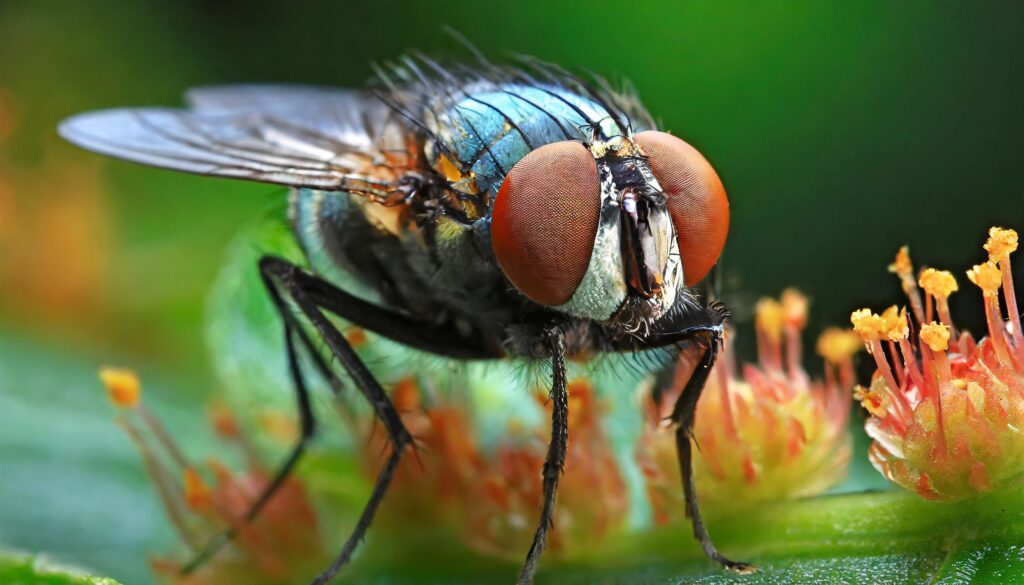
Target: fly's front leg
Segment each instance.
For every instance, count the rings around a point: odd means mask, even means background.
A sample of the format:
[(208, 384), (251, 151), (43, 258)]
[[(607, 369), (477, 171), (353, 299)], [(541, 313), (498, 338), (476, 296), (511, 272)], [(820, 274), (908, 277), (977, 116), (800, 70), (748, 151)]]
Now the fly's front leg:
[(691, 439), (697, 405), (710, 373), (714, 365), (722, 343), (723, 325), (719, 325), (711, 330), (701, 326), (691, 334), (702, 337), (703, 353), (695, 369), (675, 404), (671, 418), (676, 425), (675, 436), (686, 509), (686, 514), (691, 520), (694, 537), (698, 540), (705, 555), (730, 570), (741, 573), (751, 573), (757, 568), (747, 563), (734, 561), (721, 554), (714, 545), (703, 521), (694, 484)]
[(550, 332), (547, 341), (552, 359), (552, 384), (550, 392), (550, 399), (552, 403), (552, 425), (550, 442), (543, 470), (543, 504), (539, 521), (532, 544), (518, 578), (518, 585), (531, 585), (540, 557), (546, 545), (548, 532), (553, 525), (553, 517), (559, 480), (563, 470), (568, 439), (568, 396), (564, 355), (564, 345), (560, 332)]

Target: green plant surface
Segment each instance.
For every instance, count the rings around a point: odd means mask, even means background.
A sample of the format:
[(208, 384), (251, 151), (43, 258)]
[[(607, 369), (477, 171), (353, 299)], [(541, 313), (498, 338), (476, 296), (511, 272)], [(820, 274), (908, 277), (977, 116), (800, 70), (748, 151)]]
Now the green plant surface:
[(0, 583), (7, 585), (120, 585), (112, 579), (87, 575), (77, 570), (57, 566), (42, 558), (30, 555), (6, 553), (0, 553)]
[[(720, 549), (736, 557), (755, 562), (762, 570), (750, 575), (736, 575), (719, 570), (703, 558), (685, 526), (665, 527), (615, 540), (596, 550), (587, 551), (539, 573), (538, 585), (560, 583), (659, 584), (695, 582), (712, 584), (853, 583), (1011, 583), (1024, 579), (1024, 548), (1019, 543), (1024, 532), (1024, 504), (1020, 494), (1008, 494), (960, 504), (928, 502), (905, 492), (887, 492), (828, 496), (766, 506), (745, 514), (708, 519)], [(434, 535), (422, 534), (419, 538), (406, 536), (398, 547), (372, 547), (347, 582), (358, 583), (422, 585), (447, 582), (482, 584), (504, 582), (493, 561), (475, 561), (456, 545), (447, 546)], [(504, 567), (505, 580), (518, 568), (513, 558)], [(408, 559), (399, 565), (389, 563), (388, 558)]]

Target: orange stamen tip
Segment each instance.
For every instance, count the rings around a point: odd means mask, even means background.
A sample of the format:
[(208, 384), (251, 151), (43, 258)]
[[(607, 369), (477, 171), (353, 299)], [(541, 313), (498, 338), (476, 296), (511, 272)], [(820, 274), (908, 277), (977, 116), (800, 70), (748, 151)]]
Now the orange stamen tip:
[(403, 378), (397, 383), (392, 391), (392, 402), (396, 409), (401, 413), (407, 413), (421, 409), (420, 390), (416, 379), (412, 376), (408, 376)]
[(139, 403), (141, 396), (141, 383), (136, 373), (130, 369), (107, 367), (102, 367), (99, 371), (99, 377), (105, 388), (109, 398), (114, 405), (121, 408), (133, 408)]
[(884, 328), (884, 320), (878, 315), (873, 313), (870, 309), (865, 308), (856, 310), (851, 314), (851, 321), (854, 332), (860, 336), (865, 341), (872, 341), (880, 339)]
[(904, 246), (899, 249), (896, 255), (893, 263), (888, 266), (888, 270), (901, 276), (912, 274), (913, 269), (909, 253), (909, 246)]
[(781, 298), (781, 305), (784, 319), (787, 324), (792, 325), (798, 328), (803, 328), (806, 324), (808, 313), (809, 302), (806, 296), (794, 288), (789, 288), (783, 291)]
[(922, 326), (920, 333), (920, 339), (934, 352), (943, 352), (947, 350), (950, 337), (950, 331), (947, 325), (932, 322)]
[(784, 319), (784, 312), (783, 305), (774, 299), (766, 297), (758, 301), (755, 308), (755, 326), (772, 340), (777, 341), (781, 339)]
[(989, 231), (989, 237), (984, 245), (984, 249), (990, 254), (990, 261), (997, 262), (1008, 257), (1013, 252), (1017, 250), (1018, 246), (1018, 235), (1015, 230), (996, 227), (992, 227)]
[(356, 349), (365, 346), (368, 340), (365, 330), (359, 327), (350, 327), (346, 333), (346, 339), (351, 346)]
[(905, 308), (901, 310), (894, 305), (884, 311), (880, 317), (882, 322), (882, 332), (887, 340), (893, 341), (897, 341), (908, 338), (909, 332), (909, 327)]
[(209, 408), (209, 419), (212, 426), (220, 436), (227, 438), (236, 438), (240, 436), (239, 428), (236, 420), (230, 411), (225, 407), (221, 405), (215, 405)]
[(937, 298), (947, 298), (954, 292), (958, 291), (958, 284), (952, 273), (948, 271), (942, 271), (931, 268), (923, 270), (919, 278), (919, 285), (929, 294)]
[(998, 266), (991, 260), (982, 264), (975, 265), (973, 268), (967, 271), (967, 275), (970, 281), (982, 289), (985, 295), (991, 296), (996, 294), (1002, 283), (1002, 273)]
[(817, 344), (817, 353), (830, 363), (837, 364), (849, 360), (854, 354), (863, 348), (863, 342), (859, 335), (850, 330), (833, 327), (825, 330), (819, 338)]
[(191, 509), (196, 510), (205, 508), (212, 501), (212, 492), (200, 475), (193, 468), (186, 468), (183, 475), (184, 485), (184, 498), (186, 503)]

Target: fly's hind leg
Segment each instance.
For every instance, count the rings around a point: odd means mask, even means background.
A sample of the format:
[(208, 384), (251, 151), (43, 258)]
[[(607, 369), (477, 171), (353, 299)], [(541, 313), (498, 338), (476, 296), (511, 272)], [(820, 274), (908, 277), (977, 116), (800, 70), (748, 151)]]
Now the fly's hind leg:
[[(259, 262), (261, 275), (273, 302), (284, 322), (285, 340), (290, 373), (296, 390), (301, 424), (301, 437), (275, 475), (244, 517), (247, 522), (253, 520), (282, 484), (304, 453), (307, 444), (314, 434), (316, 426), (308, 389), (303, 378), (296, 349), (296, 340), (305, 347), (317, 368), (328, 380), (336, 394), (343, 388), (341, 382), (327, 365), (285, 300), (290, 299), (324, 342), (334, 358), (341, 364), (355, 386), (370, 404), (389, 436), (392, 451), (379, 473), (372, 492), (355, 527), (338, 555), (328, 568), (313, 581), (313, 585), (322, 585), (329, 582), (351, 558), (357, 544), (362, 540), (385, 494), (405, 450), (412, 445), (412, 438), (383, 389), (341, 333), (324, 314), (324, 309), (350, 320), (355, 319), (360, 307), (353, 306), (351, 316), (344, 308), (350, 296), (290, 263), (277, 257), (265, 256)], [(212, 539), (183, 570), (187, 573), (194, 570), (237, 534), (234, 528)], [(378, 308), (372, 315), (403, 324), (400, 318)]]
[[(350, 560), (358, 543), (363, 539), (388, 488), (404, 452), (413, 442), (412, 437), (382, 387), (355, 352), (344, 336), (324, 314), (324, 283), (283, 259), (272, 257), (263, 257), (260, 262), (261, 272), (287, 292), (302, 314), (310, 323), (322, 339), (333, 356), (344, 368), (356, 387), (369, 402), (377, 418), (383, 425), (389, 437), (392, 449), (391, 453), (378, 475), (371, 494), (351, 534), (332, 563), (313, 581), (313, 585), (323, 585), (331, 581)], [(345, 319), (346, 315), (336, 310), (331, 310)]]
[[(296, 347), (296, 339), (300, 342), (323, 377), (327, 379), (334, 393), (339, 395), (343, 387), (341, 381), (329, 368), (307, 334), (290, 311), (270, 275), (263, 271), (261, 265), (261, 277), (273, 304), (283, 321), (283, 332), (289, 373), (295, 390), (300, 426), (300, 436), (287, 457), (258, 495), (242, 518), (244, 522), (253, 522), (281, 487), (304, 454), (309, 441), (313, 438), (316, 430), (316, 420), (311, 405), (310, 396), (300, 364)], [(199, 568), (237, 535), (238, 529), (236, 525), (215, 536), (183, 567), (181, 573), (186, 576)]]
[[(712, 327), (702, 326), (694, 329), (689, 335), (691, 339), (703, 346), (703, 352), (695, 369), (675, 403), (671, 419), (676, 425), (675, 436), (686, 509), (686, 514), (691, 520), (694, 535), (706, 556), (720, 564), (727, 569), (740, 573), (750, 573), (757, 570), (755, 566), (745, 562), (734, 561), (721, 554), (714, 545), (703, 521), (694, 484), (692, 453), (692, 433), (697, 405), (721, 346), (724, 325), (720, 323)], [(724, 322), (725, 313), (719, 306), (713, 304), (707, 311), (721, 311)]]

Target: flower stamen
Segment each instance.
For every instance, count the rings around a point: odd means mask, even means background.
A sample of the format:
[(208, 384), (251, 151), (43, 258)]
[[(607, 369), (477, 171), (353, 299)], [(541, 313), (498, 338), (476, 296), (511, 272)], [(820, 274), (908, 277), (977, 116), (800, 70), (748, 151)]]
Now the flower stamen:
[[(934, 297), (940, 321), (949, 328), (952, 336), (956, 337), (954, 327), (949, 309), (948, 300), (950, 295), (958, 290), (958, 283), (951, 272), (937, 270), (933, 268), (924, 269), (919, 278), (919, 284), (925, 291), (930, 301)], [(931, 315), (927, 315), (928, 320), (931, 321)]]
[(1006, 328), (1003, 321), (998, 292), (1002, 284), (1002, 273), (998, 266), (991, 261), (973, 266), (967, 273), (968, 279), (982, 290), (986, 315), (986, 321), (989, 331), (989, 338), (1001, 360), (1015, 364), (1015, 369), (1019, 369), (1019, 365), (1011, 355), (1011, 351), (1006, 342)]
[(913, 275), (913, 266), (910, 258), (908, 246), (903, 246), (897, 253), (893, 263), (889, 265), (888, 270), (899, 277), (903, 289), (910, 302), (911, 308), (918, 322), (924, 322), (925, 315), (923, 309), (922, 300)]
[(993, 227), (989, 231), (989, 237), (983, 248), (990, 254), (990, 262), (995, 262), (1001, 268), (1004, 299), (1007, 305), (1007, 311), (1013, 327), (1012, 336), (1017, 353), (1018, 364), (1024, 364), (1024, 333), (1021, 328), (1021, 321), (1012, 280), (1010, 254), (1016, 251), (1018, 247), (1018, 235), (1016, 230)]

